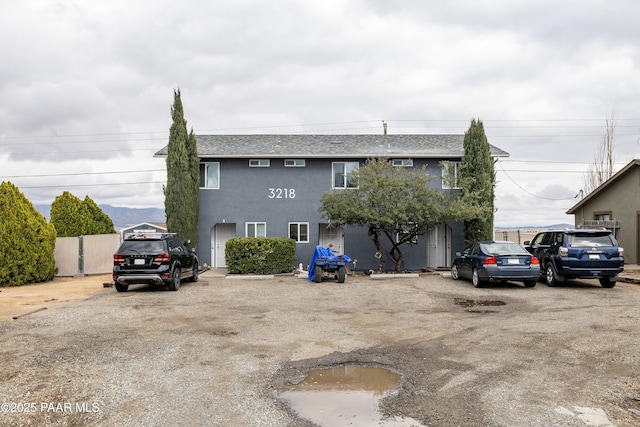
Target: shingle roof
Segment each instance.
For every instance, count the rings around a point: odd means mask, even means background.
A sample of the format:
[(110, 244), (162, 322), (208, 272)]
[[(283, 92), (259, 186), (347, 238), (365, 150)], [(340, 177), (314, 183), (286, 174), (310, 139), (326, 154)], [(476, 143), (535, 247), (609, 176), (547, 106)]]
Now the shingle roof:
[[(376, 157), (458, 158), (462, 157), (464, 153), (463, 145), (464, 135), (291, 135), (196, 135), (198, 157), (246, 158), (311, 157), (330, 157), (337, 156), (349, 158)], [(494, 146), (489, 145), (493, 157), (509, 157), (508, 153)], [(167, 147), (167, 145), (153, 155), (157, 157), (167, 157)]]

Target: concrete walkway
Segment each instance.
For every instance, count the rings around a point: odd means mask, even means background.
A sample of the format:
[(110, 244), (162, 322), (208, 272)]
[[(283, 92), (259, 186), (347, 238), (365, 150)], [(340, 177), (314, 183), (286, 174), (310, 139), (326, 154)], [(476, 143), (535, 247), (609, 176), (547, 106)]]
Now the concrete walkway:
[[(623, 282), (640, 284), (640, 264), (625, 264), (624, 272), (619, 275), (619, 281)], [(222, 278), (226, 278), (228, 274), (227, 268), (210, 268), (210, 269), (200, 272), (200, 277)], [(441, 275), (445, 277), (450, 276), (450, 272), (445, 270), (440, 272)], [(243, 276), (237, 276), (239, 278)]]
[(624, 270), (619, 276), (618, 280), (622, 282), (640, 284), (640, 265), (636, 264), (625, 264)]

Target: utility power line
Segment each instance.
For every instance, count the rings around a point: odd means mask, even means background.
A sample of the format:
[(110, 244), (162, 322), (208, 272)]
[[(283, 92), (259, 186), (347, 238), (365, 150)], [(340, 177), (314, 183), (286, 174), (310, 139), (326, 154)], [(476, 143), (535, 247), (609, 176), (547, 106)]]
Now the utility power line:
[[(370, 124), (375, 126), (360, 127), (347, 129), (383, 129), (380, 125), (383, 121), (388, 124), (399, 123), (429, 124), (431, 127), (442, 128), (434, 124), (446, 123), (448, 128), (455, 129), (469, 125), (470, 119), (382, 119), (351, 121), (287, 124), (216, 128), (206, 128), (195, 130), (196, 134), (202, 134), (206, 132), (237, 131), (246, 131), (264, 129), (302, 128), (336, 126), (342, 128), (346, 125), (357, 125)], [(493, 119), (481, 119), (486, 128), (495, 129), (552, 129), (575, 128), (599, 128), (607, 125), (594, 125), (593, 122), (605, 122), (604, 118), (550, 119)], [(116, 136), (147, 135), (159, 134), (168, 137), (169, 129), (160, 131), (156, 130), (128, 132), (114, 132), (44, 135), (0, 135), (0, 145), (6, 145), (1, 141), (11, 139), (47, 139), (52, 138), (56, 139), (65, 138)], [(616, 128), (640, 128), (640, 118), (616, 118), (614, 120)], [(507, 126), (502, 124), (517, 124), (522, 123), (527, 125)], [(459, 123), (459, 126), (449, 126), (453, 123)], [(401, 126), (405, 128), (417, 127), (419, 126)], [(498, 123), (501, 125), (489, 125), (492, 123)], [(565, 123), (565, 125), (558, 126), (559, 123)], [(638, 122), (635, 125), (629, 122)], [(544, 125), (549, 122), (553, 125)], [(140, 140), (151, 140), (149, 139), (136, 139)]]
[(111, 186), (134, 185), (159, 184), (166, 184), (166, 181), (147, 181), (143, 182), (135, 182), (113, 183), (106, 183), (84, 184), (75, 184), (53, 185), (31, 186), (20, 186), (19, 189), (31, 189), (54, 188), (62, 188), (85, 187), (96, 187)]
[(76, 173), (70, 173), (48, 174), (26, 175), (0, 176), (0, 178), (32, 178), (47, 177), (70, 176), (76, 176), (99, 175), (124, 174), (133, 173), (165, 172), (166, 172), (166, 169), (155, 169), (151, 170), (143, 170), (121, 171), (90, 172)]
[(556, 201), (571, 200), (575, 198), (576, 197), (564, 198), (550, 198), (539, 196), (527, 190), (519, 184), (514, 180), (511, 177), (504, 169), (502, 169), (502, 166), (499, 161), (498, 163), (500, 167), (509, 180), (511, 180), (513, 184), (517, 186), (520, 190), (529, 195), (537, 198), (545, 200)]

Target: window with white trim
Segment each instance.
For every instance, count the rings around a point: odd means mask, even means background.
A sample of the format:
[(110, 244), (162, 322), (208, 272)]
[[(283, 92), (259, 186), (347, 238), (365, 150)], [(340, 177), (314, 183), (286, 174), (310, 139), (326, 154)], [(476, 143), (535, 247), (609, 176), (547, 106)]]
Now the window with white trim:
[(200, 188), (213, 189), (219, 189), (220, 162), (201, 162), (200, 165)]
[(245, 228), (246, 228), (245, 237), (266, 237), (266, 222), (247, 222)]
[(392, 159), (392, 165), (396, 167), (413, 167), (413, 160), (411, 159)]
[(284, 162), (284, 166), (287, 167), (305, 167), (305, 159), (285, 159)]
[(297, 223), (293, 222), (289, 224), (289, 237), (293, 239), (299, 243), (309, 243), (309, 223)]
[(268, 159), (250, 159), (249, 162), (249, 167), (270, 167), (270, 160)]
[(459, 189), (459, 171), (462, 163), (454, 161), (445, 161), (441, 163), (442, 171), (442, 189)]
[[(407, 224), (398, 225), (397, 228), (398, 232), (396, 234), (396, 243), (400, 242), (407, 238), (416, 232), (417, 228), (416, 223), (411, 222)], [(409, 241), (410, 244), (418, 244), (418, 238), (415, 234)]]
[(359, 166), (359, 162), (333, 162), (332, 165), (333, 182), (332, 189), (357, 188), (357, 183), (353, 173), (358, 170)]

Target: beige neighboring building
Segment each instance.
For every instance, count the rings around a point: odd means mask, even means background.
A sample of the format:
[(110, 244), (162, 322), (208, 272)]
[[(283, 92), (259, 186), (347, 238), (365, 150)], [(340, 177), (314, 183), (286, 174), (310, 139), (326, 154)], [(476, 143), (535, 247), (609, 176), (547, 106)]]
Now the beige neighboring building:
[(640, 264), (640, 159), (635, 159), (566, 212), (575, 215), (575, 226), (580, 228), (595, 227), (605, 227), (612, 230), (616, 238), (624, 249), (625, 263), (630, 264)]

